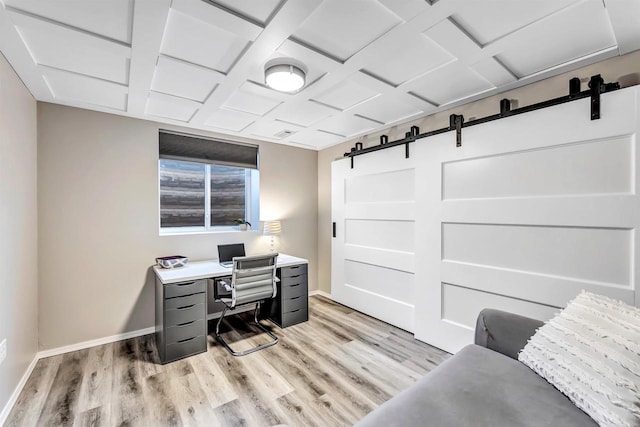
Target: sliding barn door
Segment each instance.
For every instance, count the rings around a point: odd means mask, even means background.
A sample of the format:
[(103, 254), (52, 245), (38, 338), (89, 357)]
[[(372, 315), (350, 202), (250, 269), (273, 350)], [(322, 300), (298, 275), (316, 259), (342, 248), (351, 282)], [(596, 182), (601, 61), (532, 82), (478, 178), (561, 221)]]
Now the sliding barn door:
[(414, 324), (415, 272), (414, 256), (416, 236), (415, 217), (416, 192), (414, 158), (405, 159), (404, 148), (394, 148), (354, 159), (355, 167), (351, 170), (349, 161), (340, 161), (332, 163), (332, 200), (334, 225), (336, 233), (332, 245), (332, 297), (337, 301), (409, 331), (413, 331)]
[(421, 239), (417, 251), (421, 260), (417, 265), (417, 276), (424, 279), (423, 286), (418, 286), (415, 334), (417, 338), (454, 352), (472, 341), (476, 317), (482, 308), (492, 307), (546, 320), (584, 289), (618, 298), (632, 304), (639, 302), (636, 292), (637, 240), (635, 230), (640, 222), (638, 206), (636, 167), (638, 163), (637, 136), (638, 128), (637, 89), (628, 89), (603, 96), (601, 120), (589, 120), (589, 100), (585, 99), (485, 124), (463, 129), (463, 146), (457, 149), (450, 135), (441, 135), (417, 146), (416, 153), (425, 162), (415, 179), (423, 183), (417, 215), (424, 220), (419, 233), (429, 238)]
[[(410, 169), (414, 184), (404, 184), (413, 191), (414, 203), (403, 190), (397, 189), (403, 200), (390, 201), (377, 194), (396, 195), (389, 187), (379, 194), (369, 187), (360, 195), (351, 195), (344, 191), (334, 199), (334, 214), (340, 211), (348, 214), (337, 215), (338, 222), (347, 222), (346, 237), (334, 240), (334, 280), (331, 291), (344, 303), (386, 320), (364, 301), (352, 302), (360, 296), (343, 290), (357, 282), (360, 294), (373, 295), (380, 294), (370, 281), (383, 278), (382, 269), (393, 269), (393, 282), (384, 281), (384, 298), (395, 299), (407, 286), (413, 289), (412, 299), (402, 302), (411, 307), (414, 323), (404, 327), (415, 332), (416, 338), (452, 352), (472, 342), (476, 317), (482, 308), (491, 307), (546, 320), (584, 289), (610, 296), (640, 306), (637, 280), (639, 263), (637, 228), (640, 223), (637, 170), (638, 89), (630, 88), (601, 96), (601, 120), (589, 120), (589, 99), (581, 100), (463, 129), (461, 147), (457, 149), (453, 131), (411, 143), (411, 159), (405, 161), (402, 149), (391, 149), (357, 157), (349, 177), (392, 175)], [(388, 217), (364, 208), (369, 220), (392, 220), (382, 234), (405, 242), (405, 232), (412, 232), (411, 243), (401, 248), (385, 245), (385, 251), (411, 254), (411, 269), (389, 264), (390, 257), (352, 257), (349, 245), (371, 246), (371, 242), (384, 240), (375, 226), (370, 229), (369, 245), (350, 241), (348, 221), (365, 216), (354, 212), (349, 205), (359, 197), (366, 197), (368, 206), (389, 206)], [(339, 160), (333, 171), (348, 169), (348, 160)], [(410, 230), (395, 225), (404, 221), (411, 223)]]

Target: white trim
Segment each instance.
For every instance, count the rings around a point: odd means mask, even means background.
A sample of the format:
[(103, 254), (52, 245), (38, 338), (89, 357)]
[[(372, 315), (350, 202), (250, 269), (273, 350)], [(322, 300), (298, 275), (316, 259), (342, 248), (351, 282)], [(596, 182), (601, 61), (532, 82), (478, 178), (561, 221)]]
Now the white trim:
[(331, 294), (321, 290), (311, 290), (313, 291), (309, 291), (309, 296), (318, 295), (322, 296), (329, 299), (333, 300), (332, 296)]
[(37, 363), (40, 358), (38, 353), (36, 353), (33, 359), (16, 387), (2, 410), (0, 413), (0, 426), (4, 425), (7, 419), (26, 383), (28, 379), (32, 373)]
[(40, 351), (37, 355), (39, 359), (58, 355), (70, 352), (84, 349), (100, 345), (111, 343), (144, 335), (150, 334), (155, 332), (155, 326), (132, 331), (124, 333), (82, 342), (52, 349)]

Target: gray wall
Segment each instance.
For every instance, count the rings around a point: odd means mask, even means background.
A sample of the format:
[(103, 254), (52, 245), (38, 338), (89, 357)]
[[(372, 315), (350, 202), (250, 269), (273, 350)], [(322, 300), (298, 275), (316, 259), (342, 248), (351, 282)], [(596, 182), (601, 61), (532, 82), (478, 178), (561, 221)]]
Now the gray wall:
[(640, 84), (640, 50), (626, 55), (617, 57), (506, 92), (434, 114), (361, 138), (352, 140), (320, 151), (318, 156), (318, 286), (320, 290), (331, 293), (331, 162), (347, 151), (358, 141), (362, 141), (364, 146), (377, 145), (381, 134), (388, 134), (390, 142), (402, 138), (412, 125), (419, 125), (421, 132), (442, 128), (449, 125), (449, 115), (453, 113), (464, 115), (465, 121), (499, 113), (499, 100), (505, 97), (516, 101), (511, 108), (521, 107), (568, 94), (569, 78), (578, 77), (582, 79), (582, 90), (586, 90), (589, 77), (600, 73), (606, 82), (617, 81), (624, 87)]
[[(39, 320), (41, 349), (48, 349), (150, 327), (154, 324), (153, 277), (150, 267), (158, 255), (182, 254), (193, 260), (217, 258), (216, 244), (244, 241), (250, 253), (268, 250), (268, 238), (255, 231), (166, 236), (158, 236), (158, 128), (195, 132), (152, 122), (46, 103), (38, 103), (39, 255)], [(276, 144), (261, 142), (260, 146), (261, 214), (262, 219), (281, 219), (283, 228), (279, 244), (279, 251), (310, 259), (310, 289), (316, 289), (317, 217), (317, 152)]]
[(37, 314), (37, 262), (37, 161), (36, 102), (0, 53), (0, 263), (0, 340), (7, 339), (8, 356), (0, 366), (0, 412), (4, 407), (37, 352), (38, 333)]

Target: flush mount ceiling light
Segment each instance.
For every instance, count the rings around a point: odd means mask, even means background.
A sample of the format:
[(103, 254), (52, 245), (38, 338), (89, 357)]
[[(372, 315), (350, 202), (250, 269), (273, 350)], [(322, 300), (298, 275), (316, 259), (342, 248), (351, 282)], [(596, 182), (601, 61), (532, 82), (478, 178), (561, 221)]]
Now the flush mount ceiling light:
[(305, 85), (306, 70), (303, 64), (295, 60), (287, 58), (278, 58), (268, 62), (265, 66), (265, 81), (267, 85), (273, 89), (284, 92), (294, 92), (299, 90)]

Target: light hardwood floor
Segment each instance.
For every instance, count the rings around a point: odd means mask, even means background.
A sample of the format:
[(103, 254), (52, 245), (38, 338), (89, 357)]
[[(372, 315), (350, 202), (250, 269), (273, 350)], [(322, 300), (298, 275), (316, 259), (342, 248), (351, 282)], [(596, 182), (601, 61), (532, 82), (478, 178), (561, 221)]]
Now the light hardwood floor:
[[(210, 335), (208, 352), (165, 365), (159, 365), (153, 334), (47, 358), (38, 362), (7, 421), (7, 426), (174, 426), (272, 426), (282, 424), (292, 426), (332, 426), (351, 425), (373, 409), (407, 387), (448, 357), (447, 353), (413, 339), (411, 334), (320, 296), (312, 296), (310, 300), (310, 318), (308, 322), (284, 329), (273, 327), (280, 340), (276, 346), (239, 358), (231, 356)], [(229, 322), (239, 333), (226, 329), (225, 339), (240, 340), (234, 347), (242, 349), (264, 339), (237, 317), (231, 317)]]

